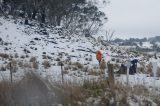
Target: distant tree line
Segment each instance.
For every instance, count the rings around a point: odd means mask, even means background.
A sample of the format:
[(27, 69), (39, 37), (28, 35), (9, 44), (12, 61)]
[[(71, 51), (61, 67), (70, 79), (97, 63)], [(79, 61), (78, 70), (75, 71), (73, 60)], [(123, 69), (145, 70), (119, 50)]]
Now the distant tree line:
[(14, 16), (17, 17), (22, 17), (26, 19), (26, 25), (28, 22), (28, 20), (36, 20), (40, 22), (40, 23), (49, 24), (55, 26), (63, 26), (63, 28), (70, 29), (70, 33), (77, 32), (81, 32), (87, 36), (88, 35), (89, 36), (97, 32), (107, 19), (104, 13), (100, 11), (99, 10), (98, 8), (93, 2), (84, 0), (3, 0), (3, 3), (8, 5), (10, 6), (10, 10), (9, 14)]

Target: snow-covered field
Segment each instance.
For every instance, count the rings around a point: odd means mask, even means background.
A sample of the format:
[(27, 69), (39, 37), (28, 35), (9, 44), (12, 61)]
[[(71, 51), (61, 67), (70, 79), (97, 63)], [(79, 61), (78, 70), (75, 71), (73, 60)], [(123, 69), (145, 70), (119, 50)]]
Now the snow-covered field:
[[(65, 72), (64, 77), (64, 81), (77, 83), (79, 84), (86, 80), (95, 80), (100, 79), (100, 75), (91, 74), (92, 71), (99, 72), (99, 68), (98, 63), (96, 59), (96, 51), (101, 50), (103, 54), (103, 57), (106, 63), (109, 62), (119, 66), (118, 67), (113, 70), (118, 71), (121, 63), (125, 64), (128, 59), (130, 60), (135, 59), (139, 59), (138, 68), (144, 68), (144, 72), (140, 71), (137, 74), (129, 76), (129, 85), (143, 85), (148, 88), (152, 89), (154, 85), (154, 80), (158, 93), (160, 90), (160, 80), (159, 76), (155, 78), (148, 74), (147, 75), (147, 70), (148, 70), (147, 66), (154, 61), (157, 61), (159, 68), (160, 66), (160, 56), (158, 56), (157, 60), (153, 60), (154, 56), (149, 57), (145, 54), (129, 52), (127, 48), (120, 47), (113, 45), (104, 46), (99, 43), (95, 40), (90, 38), (86, 38), (83, 36), (66, 36), (61, 33), (61, 28), (55, 28), (48, 27), (42, 28), (37, 26), (39, 25), (35, 22), (31, 22), (34, 24), (32, 26), (24, 25), (22, 19), (15, 20), (11, 18), (0, 17), (0, 53), (9, 55), (10, 59), (6, 58), (0, 57), (0, 80), (6, 79), (10, 80), (10, 73), (9, 68), (5, 68), (7, 69), (2, 71), (3, 67), (7, 67), (8, 63), (12, 60), (16, 61), (16, 72), (13, 73), (13, 80), (15, 81), (23, 78), (23, 77), (27, 71), (32, 70), (37, 73), (44, 78), (50, 81), (54, 82), (61, 82), (62, 75), (61, 72), (61, 67), (58, 62), (63, 62), (64, 66), (62, 67)], [(118, 81), (122, 83), (126, 83), (126, 75), (122, 75), (114, 77)], [(36, 57), (36, 63), (38, 63), (38, 67), (36, 70), (32, 65), (34, 64), (29, 60), (33, 57)], [(47, 61), (50, 63), (50, 67), (46, 68), (41, 64), (45, 61)], [(83, 68), (79, 68), (73, 63), (78, 63), (82, 64)], [(143, 43), (143, 47), (151, 47), (151, 45), (147, 43)], [(20, 67), (21, 62), (23, 65), (23, 67)]]
[[(94, 67), (98, 67), (98, 63), (96, 59), (96, 55), (95, 54), (97, 50), (101, 50), (103, 52), (103, 56), (106, 62), (110, 61), (115, 64), (117, 63), (113, 61), (112, 62), (112, 58), (120, 59), (120, 62), (116, 64), (120, 64), (128, 59), (132, 59), (136, 58), (142, 61), (147, 63), (145, 64), (149, 64), (154, 59), (150, 58), (148, 62), (144, 59), (145, 57), (141, 54), (137, 57), (136, 54), (132, 53), (127, 53), (126, 51), (127, 49), (122, 48), (112, 45), (110, 45), (106, 47), (100, 44), (96, 41), (92, 39), (86, 38), (82, 36), (81, 37), (77, 36), (64, 36), (59, 34), (60, 30), (59, 28), (39, 28), (37, 23), (36, 25), (30, 26), (28, 25), (24, 26), (22, 20), (20, 19), (16, 20), (10, 19), (12, 18), (5, 19), (2, 16), (0, 19), (0, 37), (1, 39), (0, 44), (0, 49), (1, 53), (9, 54), (13, 56), (14, 58), (14, 55), (18, 55), (20, 57), (16, 58), (19, 61), (29, 61), (31, 57), (36, 57), (38, 62), (41, 64), (41, 63), (45, 60), (49, 61), (52, 64), (51, 67), (43, 72), (44, 68), (40, 65), (39, 69), (41, 70), (44, 75), (42, 76), (53, 76), (50, 74), (53, 74), (57, 76), (60, 74), (60, 66), (57, 66), (57, 59), (58, 57), (60, 61), (66, 62), (64, 61), (79, 62), (82, 64), (91, 68)], [(6, 63), (1, 58), (1, 63), (2, 65)], [(149, 47), (151, 46), (147, 43), (142, 45)], [(160, 61), (158, 57), (158, 65)], [(1, 72), (4, 73), (10, 73), (8, 72)], [(25, 56), (28, 55), (27, 57)]]

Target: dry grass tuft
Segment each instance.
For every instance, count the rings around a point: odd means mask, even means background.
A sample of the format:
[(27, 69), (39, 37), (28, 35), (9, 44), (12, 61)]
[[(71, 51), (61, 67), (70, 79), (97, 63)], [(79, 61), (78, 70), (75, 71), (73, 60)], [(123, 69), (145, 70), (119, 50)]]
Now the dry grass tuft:
[(82, 69), (83, 68), (83, 64), (79, 63), (80, 62), (71, 63), (74, 65), (79, 69)]
[(51, 65), (49, 61), (48, 60), (44, 60), (42, 63), (42, 64), (46, 70), (47, 69), (50, 67), (51, 67)]
[(147, 70), (147, 74), (151, 75), (152, 77), (153, 75), (153, 70), (152, 69), (153, 67), (151, 63), (146, 66)]
[(101, 72), (94, 69), (90, 69), (89, 71), (88, 69), (88, 75), (91, 75), (98, 76), (100, 73)]
[(37, 61), (36, 57), (31, 57), (30, 60), (30, 62), (34, 62)]
[(9, 55), (4, 53), (0, 53), (0, 57), (7, 59), (9, 58)]
[(37, 61), (33, 61), (32, 63), (32, 67), (35, 69), (38, 69), (39, 67), (39, 63)]
[(97, 97), (98, 96), (102, 95), (108, 87), (108, 82), (104, 80), (93, 81), (95, 80), (91, 81), (85, 80), (83, 86), (82, 86), (88, 97), (91, 96)]

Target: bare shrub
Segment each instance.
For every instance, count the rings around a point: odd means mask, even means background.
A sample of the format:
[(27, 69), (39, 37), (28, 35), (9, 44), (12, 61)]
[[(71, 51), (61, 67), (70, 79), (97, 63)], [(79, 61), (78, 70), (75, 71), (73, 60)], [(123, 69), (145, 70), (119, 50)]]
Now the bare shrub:
[(0, 53), (0, 57), (7, 59), (9, 58), (9, 55), (4, 53)]
[(39, 66), (37, 61), (33, 61), (32, 63), (32, 67), (35, 69), (38, 69), (39, 67)]
[(46, 70), (47, 69), (50, 67), (51, 67), (50, 62), (48, 60), (44, 60), (42, 63), (42, 64)]
[(37, 61), (36, 57), (31, 57), (30, 60), (30, 62), (36, 62)]

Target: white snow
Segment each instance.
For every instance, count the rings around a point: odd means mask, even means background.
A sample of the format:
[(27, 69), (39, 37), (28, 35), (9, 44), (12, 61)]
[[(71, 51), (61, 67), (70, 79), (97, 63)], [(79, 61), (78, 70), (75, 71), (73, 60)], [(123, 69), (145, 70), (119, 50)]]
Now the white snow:
[(153, 45), (149, 42), (143, 42), (142, 44), (142, 48), (151, 48)]

